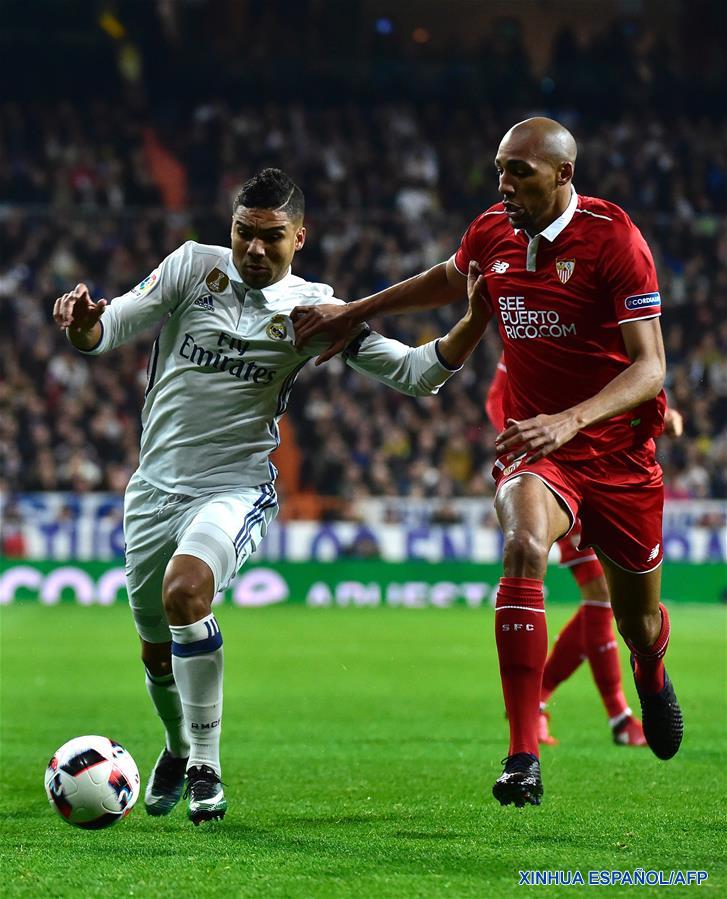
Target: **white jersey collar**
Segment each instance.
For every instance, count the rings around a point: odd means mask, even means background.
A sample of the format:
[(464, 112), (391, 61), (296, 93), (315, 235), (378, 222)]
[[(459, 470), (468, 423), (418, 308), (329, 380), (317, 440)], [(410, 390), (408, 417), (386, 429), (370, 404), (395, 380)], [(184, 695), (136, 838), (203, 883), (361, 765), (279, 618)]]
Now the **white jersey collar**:
[(301, 282), (300, 278), (292, 274), (292, 269), (289, 267), (285, 275), (278, 281), (260, 290), (267, 300), (276, 299), (279, 294), (285, 292), (295, 285)]
[[(289, 267), (284, 276), (279, 281), (259, 290), (266, 298), (271, 298), (275, 296), (282, 290), (288, 289), (293, 284), (301, 280), (292, 274), (292, 269)], [(227, 268), (226, 272), (230, 280), (243, 285), (248, 290), (256, 290), (245, 283), (234, 263), (231, 249), (229, 253)]]
[[(553, 242), (568, 225), (574, 216), (578, 201), (578, 196), (575, 189), (571, 184), (571, 197), (568, 205), (565, 211), (549, 225), (538, 234), (529, 239), (533, 239), (536, 237), (545, 237), (549, 242)], [(517, 229), (517, 233), (523, 229)]]

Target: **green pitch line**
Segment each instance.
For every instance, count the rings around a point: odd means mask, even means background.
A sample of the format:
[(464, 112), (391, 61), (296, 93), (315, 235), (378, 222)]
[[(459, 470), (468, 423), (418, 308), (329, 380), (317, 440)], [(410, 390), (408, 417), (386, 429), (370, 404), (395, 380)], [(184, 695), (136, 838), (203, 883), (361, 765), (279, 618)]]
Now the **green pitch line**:
[[(679, 756), (662, 764), (647, 751), (613, 746), (590, 673), (583, 667), (553, 698), (551, 728), (562, 744), (543, 751), (544, 806), (520, 810), (498, 806), (489, 793), (506, 749), (506, 731), (495, 656), (491, 610), (308, 609), (293, 606), (247, 611), (222, 606), (218, 614), (225, 641), (226, 686), (222, 760), (230, 809), (223, 824), (193, 829), (180, 806), (169, 818), (149, 819), (140, 803), (128, 820), (104, 832), (82, 832), (65, 825), (46, 804), (43, 771), (51, 753), (68, 738), (85, 733), (103, 733), (123, 743), (136, 758), (144, 780), (161, 746), (160, 731), (145, 692), (136, 640), (126, 608), (41, 607), (32, 603), (2, 609), (2, 724), (0, 853), (4, 896), (153, 897), (205, 896), (318, 899), (322, 897), (495, 897), (532, 895), (691, 896), (697, 887), (519, 887), (519, 870), (707, 870), (710, 876), (698, 895), (727, 895), (725, 852), (725, 607), (672, 606), (673, 640), (667, 662), (686, 716), (686, 736)], [(559, 605), (551, 610), (551, 638), (573, 609)], [(630, 677), (626, 694), (635, 701)]]

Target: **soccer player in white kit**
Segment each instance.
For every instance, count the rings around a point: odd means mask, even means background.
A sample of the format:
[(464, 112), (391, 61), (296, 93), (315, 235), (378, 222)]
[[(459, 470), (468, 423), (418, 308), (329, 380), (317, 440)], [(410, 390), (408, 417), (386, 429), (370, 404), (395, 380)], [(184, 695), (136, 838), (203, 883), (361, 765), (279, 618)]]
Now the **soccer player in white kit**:
[[(190, 818), (195, 824), (224, 816), (227, 806), (221, 781), (219, 752), (222, 711), (223, 640), (211, 603), (217, 591), (224, 590), (260, 543), (277, 512), (276, 471), (268, 456), (279, 444), (278, 419), (285, 412), (296, 375), (329, 341), (296, 349), (290, 313), (295, 306), (335, 302), (330, 286), (305, 281), (290, 272), (294, 254), (305, 245), (304, 198), (300, 189), (280, 170), (267, 168), (244, 184), (233, 204), (231, 248), (186, 242), (136, 287), (110, 303), (92, 300), (84, 283), (55, 301), (54, 318), (78, 350), (93, 355), (115, 348), (148, 327), (164, 321), (149, 358), (139, 465), (129, 483), (125, 498), (126, 577), (130, 605), (140, 638), (149, 694), (166, 731), (166, 744), (151, 773), (144, 800), (150, 815), (167, 815), (180, 800), (186, 776)], [(411, 395), (433, 394), (463, 364), (481, 338), (489, 316), (484, 305), (471, 304), (462, 319), (442, 338), (414, 349), (364, 328), (354, 335), (343, 356), (349, 367)]]

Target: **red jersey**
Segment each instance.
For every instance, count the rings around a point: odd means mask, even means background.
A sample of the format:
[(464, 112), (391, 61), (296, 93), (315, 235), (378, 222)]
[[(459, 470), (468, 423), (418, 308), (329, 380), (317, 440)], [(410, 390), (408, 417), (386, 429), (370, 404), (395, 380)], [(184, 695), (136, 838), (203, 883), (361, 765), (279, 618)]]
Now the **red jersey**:
[(507, 383), (507, 370), (502, 356), (498, 361), (495, 373), (492, 379), (486, 398), (486, 403), (485, 407), (488, 418), (493, 427), (500, 433), (505, 428), (505, 418), (503, 410), (504, 395)]
[[(653, 259), (643, 236), (621, 208), (604, 200), (579, 196), (574, 192), (566, 212), (534, 238), (512, 228), (500, 202), (472, 221), (453, 260), (458, 270), (466, 275), (470, 259), (476, 259), (485, 277), (488, 296), (503, 341), (507, 380), (503, 396), (504, 417), (520, 420), (564, 410), (593, 396), (630, 365), (619, 324), (659, 316), (662, 309)], [(663, 431), (664, 392), (628, 411), (585, 428), (551, 456), (564, 460), (579, 460), (599, 457), (605, 453), (639, 446)]]

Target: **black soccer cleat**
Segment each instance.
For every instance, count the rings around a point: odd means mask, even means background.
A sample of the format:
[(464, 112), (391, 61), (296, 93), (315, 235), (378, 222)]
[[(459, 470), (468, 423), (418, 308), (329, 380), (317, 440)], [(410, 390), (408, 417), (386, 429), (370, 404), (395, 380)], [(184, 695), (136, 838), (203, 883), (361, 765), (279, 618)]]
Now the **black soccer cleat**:
[(169, 814), (180, 800), (184, 787), (187, 758), (176, 758), (165, 748), (157, 760), (150, 776), (147, 786), (144, 800), (147, 813), (152, 816), (163, 816)]
[(507, 757), (503, 760), (504, 770), (493, 786), (492, 791), (495, 798), (503, 805), (513, 804), (520, 809), (527, 804), (540, 805), (543, 792), (539, 761), (537, 757), (530, 753), (518, 753)]
[(657, 694), (641, 694), (635, 675), (635, 656), (631, 654), (631, 665), (642, 710), (642, 724), (646, 740), (653, 753), (662, 760), (668, 760), (678, 752), (682, 741), (684, 728), (681, 710), (672, 683), (664, 670), (664, 686)]
[(190, 767), (187, 772), (188, 783), (185, 792), (185, 798), (189, 798), (188, 817), (196, 827), (203, 822), (213, 820), (221, 820), (225, 815), (227, 808), (227, 803), (224, 796), (223, 787), (218, 774), (210, 767), (206, 765)]

